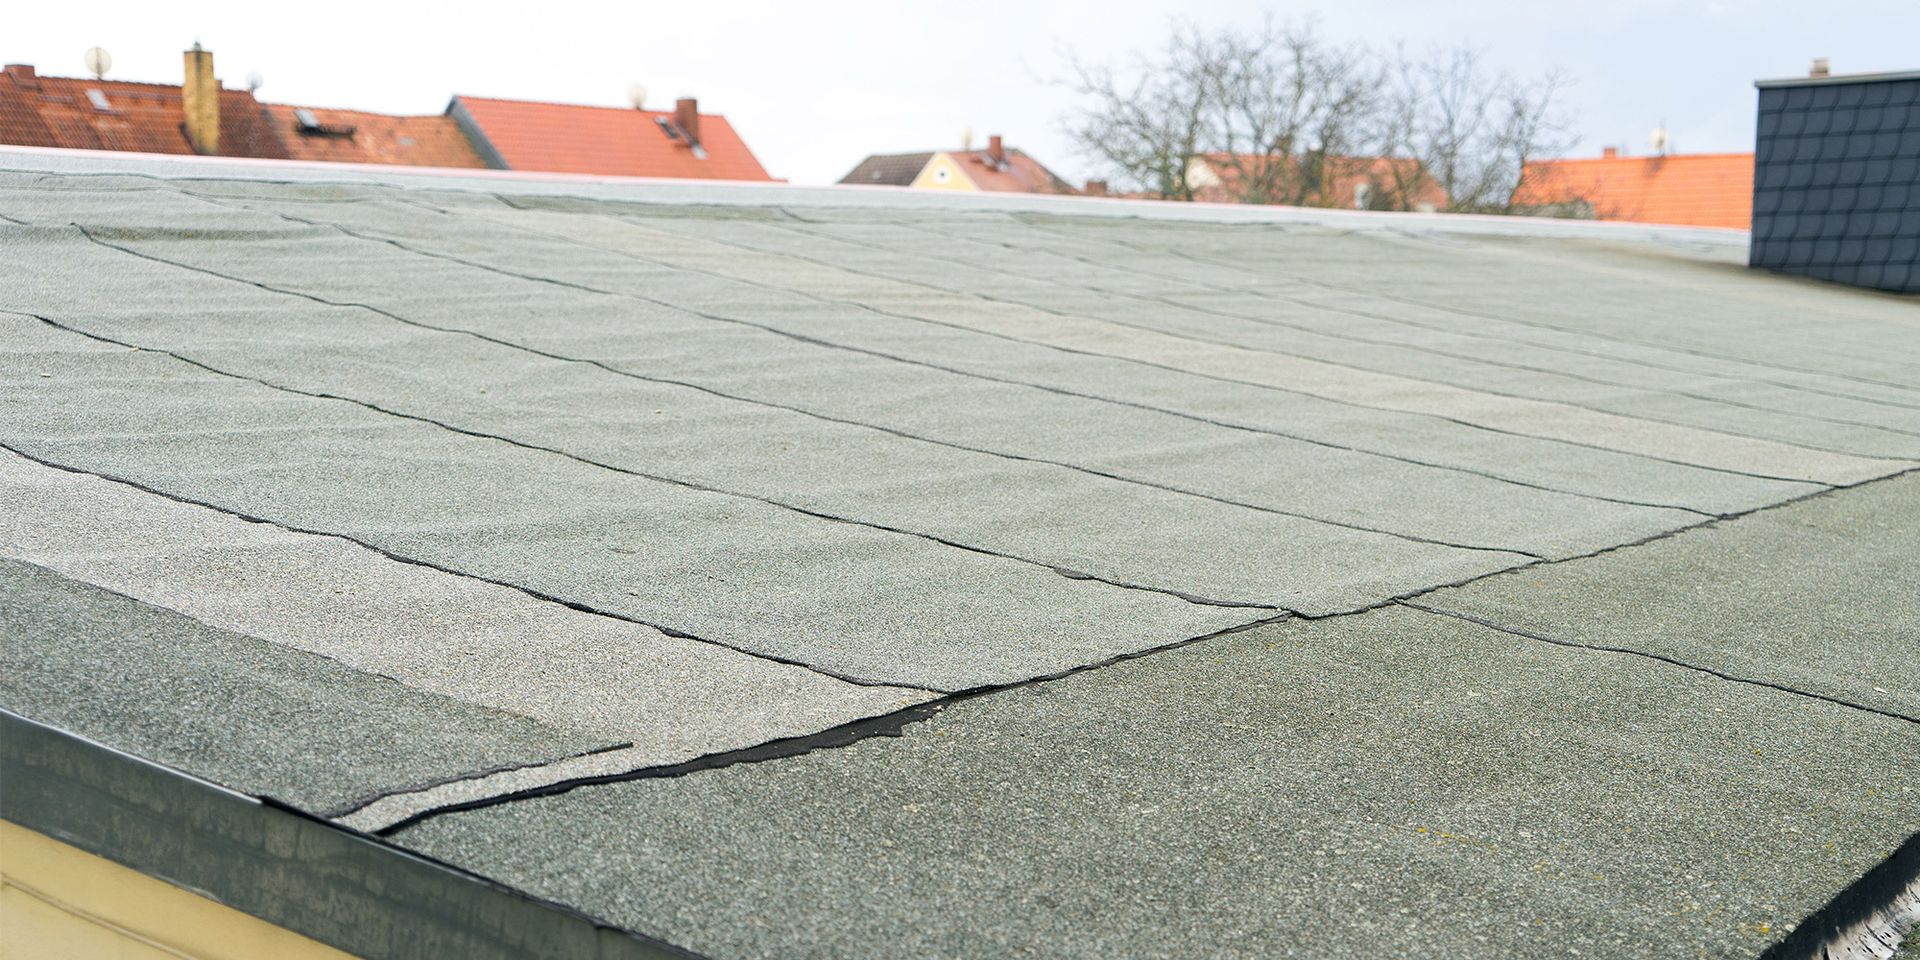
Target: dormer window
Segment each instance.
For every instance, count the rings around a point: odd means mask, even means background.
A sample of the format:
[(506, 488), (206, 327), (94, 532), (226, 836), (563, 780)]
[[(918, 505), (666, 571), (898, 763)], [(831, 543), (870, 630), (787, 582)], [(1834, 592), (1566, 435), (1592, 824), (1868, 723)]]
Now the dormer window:
[(351, 138), (357, 129), (351, 125), (324, 124), (310, 108), (298, 107), (293, 110), (297, 131), (304, 136)]

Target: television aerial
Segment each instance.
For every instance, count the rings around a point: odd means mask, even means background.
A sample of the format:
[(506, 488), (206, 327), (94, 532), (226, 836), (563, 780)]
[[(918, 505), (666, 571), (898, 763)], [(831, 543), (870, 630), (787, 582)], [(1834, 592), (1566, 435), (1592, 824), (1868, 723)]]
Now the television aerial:
[(103, 48), (96, 46), (88, 49), (84, 54), (84, 62), (87, 70), (98, 79), (103, 79), (105, 74), (112, 67), (112, 59), (109, 53)]

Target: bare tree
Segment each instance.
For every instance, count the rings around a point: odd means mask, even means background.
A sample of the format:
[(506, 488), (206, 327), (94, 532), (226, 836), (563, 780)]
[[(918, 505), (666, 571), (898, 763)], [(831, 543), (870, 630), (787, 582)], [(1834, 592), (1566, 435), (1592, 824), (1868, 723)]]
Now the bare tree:
[(1259, 30), (1207, 32), (1176, 22), (1160, 57), (1134, 57), (1126, 74), (1067, 56), (1074, 76), (1065, 85), (1084, 100), (1067, 125), (1080, 151), (1110, 166), (1117, 180), (1167, 199), (1192, 200), (1200, 193), (1241, 202), (1485, 212), (1514, 212), (1529, 163), (1564, 150), (1566, 125), (1562, 102), (1567, 81), (1556, 73), (1527, 81), (1489, 70), (1479, 49), (1466, 45), (1414, 58), (1398, 47), (1383, 57), (1358, 44), (1342, 45), (1325, 41), (1313, 23), (1277, 23), (1269, 18)]
[(1489, 70), (1479, 49), (1464, 45), (1416, 58), (1396, 49), (1374, 115), (1373, 147), (1387, 161), (1377, 166), (1376, 196), (1379, 208), (1409, 210), (1428, 204), (1453, 212), (1512, 213), (1528, 163), (1565, 149), (1567, 124), (1561, 102), (1567, 83), (1557, 72), (1529, 81)]
[(1122, 184), (1156, 193), (1161, 199), (1192, 200), (1195, 193), (1189, 177), (1191, 161), (1202, 148), (1209, 89), (1208, 40), (1193, 28), (1174, 24), (1165, 50), (1158, 59), (1137, 54), (1125, 75), (1105, 64), (1087, 63), (1068, 53), (1065, 57), (1071, 76), (1064, 85), (1090, 102), (1068, 120), (1067, 133), (1082, 152), (1107, 164)]
[(1209, 84), (1207, 144), (1224, 174), (1221, 185), (1235, 201), (1252, 203), (1320, 204), (1336, 199), (1328, 195), (1333, 183), (1347, 174), (1377, 80), (1372, 57), (1360, 46), (1333, 47), (1322, 39), (1313, 23), (1277, 24), (1269, 18), (1260, 31), (1244, 35), (1222, 30), (1206, 46)]

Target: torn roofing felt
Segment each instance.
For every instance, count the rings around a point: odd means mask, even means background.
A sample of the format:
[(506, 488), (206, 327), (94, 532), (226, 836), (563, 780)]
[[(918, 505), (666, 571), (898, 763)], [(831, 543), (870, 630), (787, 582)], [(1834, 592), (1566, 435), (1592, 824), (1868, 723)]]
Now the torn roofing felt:
[[(1909, 304), (1744, 275), (1719, 248), (1682, 248), (1616, 233), (1529, 240), (1311, 225), (1239, 225), (899, 207), (664, 206), (613, 191), (597, 197), (417, 176), (409, 186), (0, 173), (0, 482), (20, 509), (0, 523), (6, 556), (280, 647), (445, 699), (546, 724), (598, 773), (674, 763), (888, 713), (950, 692), (1023, 682), (1281, 616), (1341, 614), (1516, 568), (1582, 556), (1909, 469), (1920, 456), (1920, 355)], [(329, 795), (340, 809), (443, 779), (424, 761), (417, 777)]]

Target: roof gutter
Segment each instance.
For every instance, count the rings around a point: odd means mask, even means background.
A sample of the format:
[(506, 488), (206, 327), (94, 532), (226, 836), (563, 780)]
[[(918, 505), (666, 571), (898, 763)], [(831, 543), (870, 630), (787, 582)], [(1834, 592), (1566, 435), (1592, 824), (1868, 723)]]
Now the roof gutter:
[(269, 799), (254, 798), (0, 708), (0, 818), (87, 851), (357, 956), (372, 958), (437, 958), (593, 960), (689, 960), (697, 956), (350, 829), (331, 824)]

